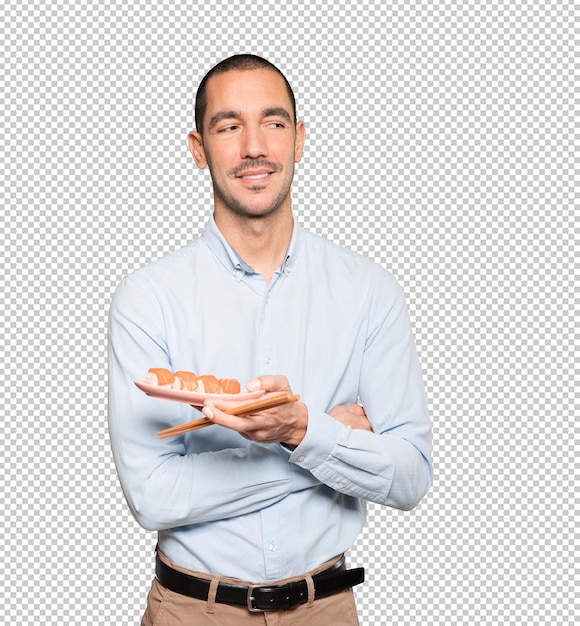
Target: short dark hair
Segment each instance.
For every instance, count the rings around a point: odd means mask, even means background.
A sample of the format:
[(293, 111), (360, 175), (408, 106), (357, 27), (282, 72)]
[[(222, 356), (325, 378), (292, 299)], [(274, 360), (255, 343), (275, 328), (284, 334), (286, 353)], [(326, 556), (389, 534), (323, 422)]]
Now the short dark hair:
[(283, 78), (292, 106), (295, 124), (297, 120), (295, 95), (288, 81), (282, 72), (273, 64), (269, 61), (259, 56), (248, 54), (239, 54), (226, 58), (209, 70), (202, 80), (197, 91), (195, 107), (195, 118), (196, 130), (203, 135), (203, 120), (207, 107), (207, 85), (209, 80), (213, 75), (226, 73), (232, 71), (245, 71), (259, 69), (267, 69), (275, 72)]

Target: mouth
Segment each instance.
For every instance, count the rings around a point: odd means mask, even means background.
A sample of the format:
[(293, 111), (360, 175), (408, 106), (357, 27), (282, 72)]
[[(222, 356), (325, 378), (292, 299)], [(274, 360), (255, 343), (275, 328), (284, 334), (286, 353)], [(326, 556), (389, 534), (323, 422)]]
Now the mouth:
[(262, 187), (268, 184), (270, 178), (275, 174), (282, 171), (281, 165), (275, 162), (261, 158), (256, 159), (247, 159), (234, 168), (229, 171), (228, 174), (246, 185), (258, 187)]
[(260, 181), (258, 182), (264, 181), (271, 176), (273, 172), (269, 170), (261, 170), (257, 171), (254, 170), (250, 171), (246, 171), (236, 176), (243, 181), (253, 182)]

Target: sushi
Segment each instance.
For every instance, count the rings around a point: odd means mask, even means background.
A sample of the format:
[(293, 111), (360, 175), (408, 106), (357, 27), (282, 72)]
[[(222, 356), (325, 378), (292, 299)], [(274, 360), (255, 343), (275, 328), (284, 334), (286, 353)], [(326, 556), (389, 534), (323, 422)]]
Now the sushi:
[(223, 378), (219, 380), (219, 382), (223, 393), (227, 393), (234, 394), (240, 393), (241, 387), (239, 380)]
[(175, 378), (173, 373), (169, 370), (164, 368), (149, 368), (146, 378), (146, 382), (150, 384), (167, 387), (173, 386)]
[(215, 376), (211, 375), (200, 375), (198, 378), (198, 387), (197, 391), (199, 392), (217, 394), (223, 392), (219, 380)]
[(218, 378), (213, 375), (197, 375), (190, 371), (180, 370), (173, 373), (169, 370), (165, 368), (149, 368), (145, 381), (149, 384), (171, 388), (180, 391), (191, 391), (199, 393), (218, 394), (240, 394), (241, 386), (238, 380), (230, 378)]
[(198, 379), (196, 375), (192, 372), (188, 371), (178, 371), (174, 373), (175, 380), (173, 386), (174, 389), (189, 391), (198, 391)]

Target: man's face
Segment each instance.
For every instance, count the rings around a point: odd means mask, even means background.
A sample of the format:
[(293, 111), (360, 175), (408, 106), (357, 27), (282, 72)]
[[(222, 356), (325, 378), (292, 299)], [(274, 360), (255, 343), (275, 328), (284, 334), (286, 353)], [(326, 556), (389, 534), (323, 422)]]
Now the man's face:
[(189, 138), (190, 149), (199, 167), (209, 166), (213, 184), (216, 215), (226, 210), (245, 217), (262, 217), (283, 209), (290, 210), (290, 189), (294, 172), (294, 164), (301, 160), (305, 136), (304, 123), (294, 124), (294, 114), (284, 81), (276, 72), (265, 69), (234, 71), (212, 76), (207, 85), (207, 106), (203, 121), (203, 136), (193, 131)]

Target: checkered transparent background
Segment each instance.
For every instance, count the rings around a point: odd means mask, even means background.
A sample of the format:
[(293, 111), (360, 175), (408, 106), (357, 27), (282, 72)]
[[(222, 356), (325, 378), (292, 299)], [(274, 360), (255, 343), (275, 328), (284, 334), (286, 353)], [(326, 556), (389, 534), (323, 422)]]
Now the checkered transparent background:
[(106, 318), (111, 295), (123, 274), (185, 244), (200, 231), (210, 212), (210, 179), (197, 171), (187, 151), (186, 132), (193, 127), (194, 92), (203, 73), (219, 59), (242, 50), (262, 54), (280, 66), (293, 84), (309, 134), (306, 153), (294, 186), (294, 208), (304, 226), (384, 263), (397, 277), (406, 292), (426, 381), (435, 435), (435, 483), (418, 509), (405, 513), (371, 506), (367, 526), (349, 555), (351, 563), (366, 565), (368, 582), (356, 592), (363, 625), (573, 624), (575, 615), (576, 409), (575, 321), (577, 262), (575, 119), (576, 110), (574, 48), (577, 26), (573, 2), (555, 1), (279, 2), (21, 2), (8, 0), (0, 10), (1, 112), (2, 411), (0, 621), (6, 624), (137, 625), (152, 575), (154, 535), (139, 528), (126, 509), (112, 463), (106, 424)]

